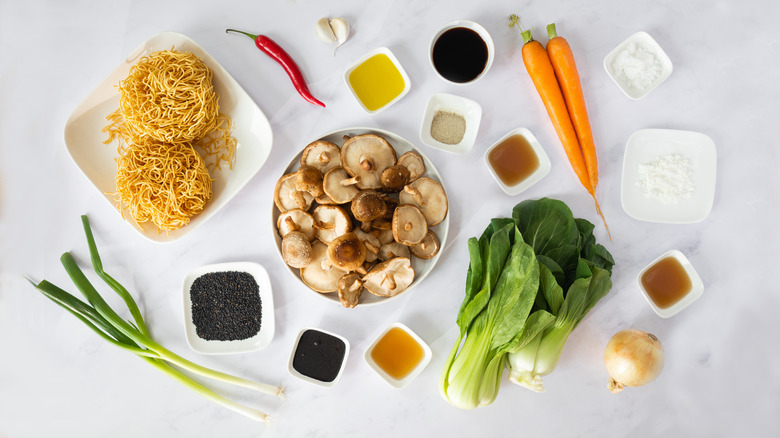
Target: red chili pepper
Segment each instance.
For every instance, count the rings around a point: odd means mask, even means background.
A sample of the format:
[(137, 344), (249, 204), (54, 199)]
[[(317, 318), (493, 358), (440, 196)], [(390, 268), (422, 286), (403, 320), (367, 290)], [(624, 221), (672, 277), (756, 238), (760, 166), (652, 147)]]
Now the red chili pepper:
[(280, 64), (284, 69), (290, 78), (294, 86), (298, 92), (304, 99), (313, 104), (325, 107), (325, 105), (314, 97), (309, 90), (307, 85), (299, 68), (289, 54), (275, 42), (268, 37), (263, 35), (256, 35), (233, 29), (226, 29), (226, 32), (235, 32), (243, 34), (255, 40), (255, 43), (258, 48)]

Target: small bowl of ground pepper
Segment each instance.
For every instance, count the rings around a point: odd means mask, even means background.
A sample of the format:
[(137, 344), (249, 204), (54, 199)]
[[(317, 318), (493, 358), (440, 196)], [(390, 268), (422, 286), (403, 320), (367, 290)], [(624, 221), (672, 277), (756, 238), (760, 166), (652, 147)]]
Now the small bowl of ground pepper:
[(468, 152), (474, 145), (481, 120), (482, 112), (481, 106), (475, 101), (455, 95), (443, 93), (438, 93), (431, 96), (428, 102), (421, 126), (420, 136), (423, 143), (436, 149), (462, 154)]
[(204, 354), (227, 354), (247, 352), (259, 350), (267, 346), (273, 338), (275, 329), (273, 297), (268, 273), (262, 265), (250, 262), (237, 262), (202, 266), (191, 271), (186, 275), (183, 284), (185, 331), (187, 342), (193, 351)]

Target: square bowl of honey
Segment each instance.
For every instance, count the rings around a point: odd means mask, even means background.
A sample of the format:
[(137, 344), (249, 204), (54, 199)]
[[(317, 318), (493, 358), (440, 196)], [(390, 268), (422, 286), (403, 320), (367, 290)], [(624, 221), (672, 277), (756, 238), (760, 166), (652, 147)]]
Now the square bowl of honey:
[(551, 162), (541, 145), (533, 134), (527, 128), (518, 128), (508, 133), (488, 149), (485, 154), (485, 161), (493, 177), (505, 193), (511, 196), (518, 195), (535, 184), (548, 174), (551, 169)]
[(668, 318), (676, 314), (697, 300), (703, 293), (703, 283), (693, 266), (683, 253), (677, 250), (671, 250), (661, 255), (640, 272), (637, 278), (638, 285), (645, 298), (657, 315), (663, 318)]
[(365, 352), (364, 357), (367, 364), (381, 377), (394, 388), (400, 389), (404, 387), (417, 377), (431, 360), (432, 354), (430, 347), (415, 333), (402, 323), (394, 323), (380, 334)]

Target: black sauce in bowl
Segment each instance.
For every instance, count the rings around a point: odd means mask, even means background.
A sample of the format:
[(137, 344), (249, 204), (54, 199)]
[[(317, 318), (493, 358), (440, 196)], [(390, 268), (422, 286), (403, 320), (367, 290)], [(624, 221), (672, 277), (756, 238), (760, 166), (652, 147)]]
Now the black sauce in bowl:
[(476, 79), (485, 69), (488, 59), (488, 48), (486, 43), (476, 31), (463, 27), (455, 27), (444, 32), (439, 36), (433, 46), (432, 57), (433, 64), (438, 73), (447, 80), (458, 83), (465, 83)]
[(292, 363), (293, 369), (303, 375), (322, 382), (333, 382), (338, 376), (344, 361), (346, 350), (346, 346), (343, 340), (335, 336), (312, 329), (308, 329), (302, 333), (297, 345)]

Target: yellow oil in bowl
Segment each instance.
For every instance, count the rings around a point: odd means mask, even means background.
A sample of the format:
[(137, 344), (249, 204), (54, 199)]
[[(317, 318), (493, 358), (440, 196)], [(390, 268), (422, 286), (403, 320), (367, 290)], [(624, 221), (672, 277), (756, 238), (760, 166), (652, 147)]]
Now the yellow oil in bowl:
[(354, 94), (368, 112), (376, 112), (387, 106), (401, 96), (407, 91), (407, 79), (397, 63), (389, 54), (380, 51), (366, 59), (348, 73), (347, 81)]

